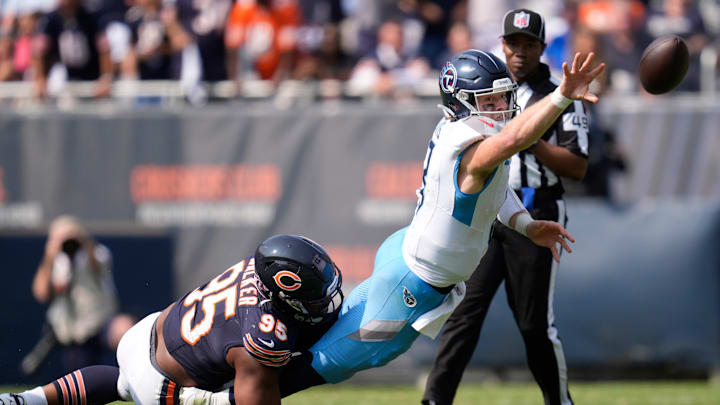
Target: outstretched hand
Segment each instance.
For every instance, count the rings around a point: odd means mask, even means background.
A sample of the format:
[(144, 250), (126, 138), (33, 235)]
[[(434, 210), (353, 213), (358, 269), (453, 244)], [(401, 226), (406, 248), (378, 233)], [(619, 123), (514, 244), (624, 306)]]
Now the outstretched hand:
[(605, 68), (604, 62), (591, 69), (595, 55), (592, 51), (583, 59), (582, 54), (578, 52), (575, 55), (571, 66), (569, 69), (567, 62), (563, 62), (562, 68), (564, 75), (559, 87), (561, 94), (568, 98), (576, 100), (583, 100), (594, 103), (598, 102), (598, 97), (589, 91), (589, 85)]
[(527, 229), (528, 238), (534, 243), (539, 246), (546, 247), (550, 249), (555, 260), (559, 263), (560, 259), (559, 251), (557, 245), (559, 242), (563, 249), (571, 253), (572, 251), (567, 241), (576, 242), (572, 236), (563, 226), (556, 222), (552, 221), (534, 220), (528, 224)]

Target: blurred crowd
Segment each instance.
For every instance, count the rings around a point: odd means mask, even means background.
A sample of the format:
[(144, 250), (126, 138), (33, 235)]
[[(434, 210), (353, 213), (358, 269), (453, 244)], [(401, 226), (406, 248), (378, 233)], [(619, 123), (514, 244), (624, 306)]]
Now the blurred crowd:
[(643, 48), (655, 38), (672, 33), (685, 38), (691, 57), (690, 70), (679, 91), (698, 91), (701, 87), (700, 55), (707, 48), (716, 76), (719, 68), (717, 34), (720, 29), (720, 3), (714, 0), (534, 0), (214, 0), (0, 0), (0, 81), (32, 81), (36, 96), (58, 93), (67, 81), (93, 81), (95, 96), (107, 96), (115, 79), (176, 80), (188, 89), (203, 83), (230, 80), (240, 87), (250, 79), (263, 79), (275, 85), (286, 79), (341, 81), (366, 94), (397, 97), (410, 94), (417, 81), (436, 76), (441, 66), (452, 55), (468, 48), (499, 50), (502, 17), (508, 10), (518, 7), (532, 8), (546, 18), (547, 46), (543, 59), (558, 73), (560, 64), (575, 51), (596, 51), (609, 67), (599, 84), (599, 91), (634, 92), (639, 89), (635, 73)]

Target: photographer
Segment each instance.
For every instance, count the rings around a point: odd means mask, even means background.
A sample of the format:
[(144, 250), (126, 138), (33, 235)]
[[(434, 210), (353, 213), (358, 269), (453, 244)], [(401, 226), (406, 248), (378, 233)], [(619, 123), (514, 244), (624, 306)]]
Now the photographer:
[(44, 335), (36, 348), (23, 362), (22, 368), (28, 374), (34, 372), (40, 365), (50, 349), (57, 344), (63, 348), (64, 365), (70, 370), (101, 362), (105, 352), (114, 352), (121, 337), (135, 323), (130, 316), (118, 313), (118, 301), (111, 271), (112, 261), (110, 251), (92, 238), (84, 227), (72, 216), (60, 216), (51, 223), (44, 255), (33, 281), (32, 292), (37, 302), (49, 304)]

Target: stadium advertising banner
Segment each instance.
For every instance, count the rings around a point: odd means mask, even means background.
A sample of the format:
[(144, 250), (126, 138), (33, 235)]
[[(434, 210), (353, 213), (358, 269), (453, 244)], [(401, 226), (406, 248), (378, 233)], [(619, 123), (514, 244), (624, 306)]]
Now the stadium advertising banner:
[(202, 111), (117, 113), (110, 115), (49, 113), (30, 118), (13, 114), (2, 120), (0, 147), (0, 228), (40, 228), (57, 215), (70, 213), (91, 224), (125, 223), (170, 229), (176, 236), (176, 293), (180, 294), (249, 254), (262, 239), (274, 233), (301, 233), (326, 246), (343, 270), (350, 285), (369, 275), (377, 246), (389, 234), (408, 223), (416, 203), (415, 191), (420, 185), (425, 147), (440, 114), (432, 105), (420, 114), (399, 114), (365, 109), (338, 115), (337, 111), (312, 108), (287, 111), (280, 115), (270, 109), (247, 110), (247, 106), (239, 113), (228, 107)]

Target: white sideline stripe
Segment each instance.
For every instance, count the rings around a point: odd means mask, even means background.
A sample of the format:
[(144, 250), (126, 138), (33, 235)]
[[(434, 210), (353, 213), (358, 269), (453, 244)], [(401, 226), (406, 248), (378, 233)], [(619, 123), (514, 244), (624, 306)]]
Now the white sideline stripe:
[[(556, 277), (560, 264), (553, 260), (551, 267), (551, 275), (548, 294), (548, 311), (547, 315), (548, 323), (548, 337), (552, 343), (557, 363), (559, 387), (560, 391), (559, 394), (562, 405), (571, 405), (573, 404), (568, 394), (568, 387), (567, 366), (564, 355), (562, 344), (558, 337), (558, 330), (553, 326), (554, 320), (553, 302)], [(557, 200), (558, 212), (558, 222), (564, 226), (565, 224), (566, 209), (564, 200)], [(559, 254), (562, 254), (562, 246), (558, 243), (557, 245)]]

